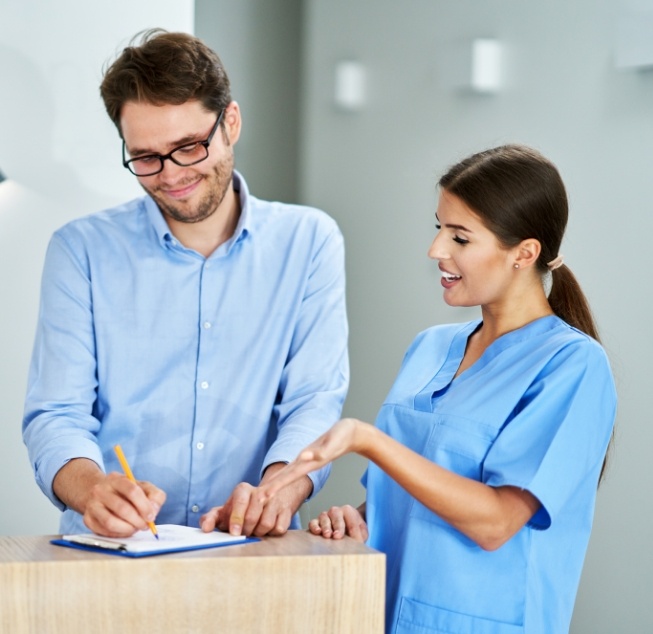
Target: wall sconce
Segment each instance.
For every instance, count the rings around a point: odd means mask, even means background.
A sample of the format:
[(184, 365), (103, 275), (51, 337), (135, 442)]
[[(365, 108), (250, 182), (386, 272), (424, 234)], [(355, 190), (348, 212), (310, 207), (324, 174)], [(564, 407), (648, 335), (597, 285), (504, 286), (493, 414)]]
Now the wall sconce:
[(340, 61), (335, 68), (335, 82), (334, 99), (336, 106), (344, 110), (351, 111), (359, 111), (364, 107), (366, 99), (365, 72), (365, 68), (360, 62), (354, 61)]
[(502, 47), (500, 42), (495, 39), (480, 38), (472, 41), (470, 79), (471, 88), (474, 92), (483, 93), (495, 93), (500, 90), (502, 81)]

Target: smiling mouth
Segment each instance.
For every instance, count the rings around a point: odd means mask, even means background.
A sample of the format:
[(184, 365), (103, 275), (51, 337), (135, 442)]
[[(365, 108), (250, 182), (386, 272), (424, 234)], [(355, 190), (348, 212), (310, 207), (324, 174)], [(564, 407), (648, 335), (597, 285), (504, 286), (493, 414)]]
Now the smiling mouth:
[(453, 282), (458, 280), (462, 278), (460, 277), (462, 276), (454, 275), (453, 274), (443, 271), (441, 273), (443, 279), (448, 282)]
[(159, 189), (159, 191), (168, 196), (176, 199), (180, 199), (185, 197), (195, 190), (196, 185), (203, 179), (197, 179), (189, 183), (178, 186), (172, 189)]

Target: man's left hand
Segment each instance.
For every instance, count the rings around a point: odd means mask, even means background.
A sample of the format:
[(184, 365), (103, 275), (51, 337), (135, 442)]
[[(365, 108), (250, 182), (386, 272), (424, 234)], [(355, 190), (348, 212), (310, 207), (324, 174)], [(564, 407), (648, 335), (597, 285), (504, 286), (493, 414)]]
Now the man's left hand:
[(237, 485), (224, 505), (213, 508), (200, 518), (200, 526), (204, 532), (210, 532), (216, 529), (227, 531), (233, 535), (254, 535), (259, 537), (267, 535), (278, 536), (285, 534), (289, 527), (293, 516), (312, 491), (313, 483), (307, 476), (285, 487), (270, 499), (266, 500), (260, 493), (260, 486), (273, 477), (278, 471), (286, 466), (284, 463), (274, 463), (266, 469), (260, 485), (256, 487), (244, 482)]

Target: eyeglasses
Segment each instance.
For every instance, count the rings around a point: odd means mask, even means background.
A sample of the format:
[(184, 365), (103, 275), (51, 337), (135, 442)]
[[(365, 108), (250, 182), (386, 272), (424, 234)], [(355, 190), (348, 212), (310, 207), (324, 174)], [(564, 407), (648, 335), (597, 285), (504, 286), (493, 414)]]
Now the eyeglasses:
[(126, 158), (126, 148), (124, 140), (122, 145), (123, 161), (123, 166), (133, 174), (140, 177), (155, 175), (163, 170), (165, 160), (169, 159), (176, 164), (184, 167), (193, 165), (204, 161), (209, 155), (209, 146), (216, 131), (222, 119), (224, 112), (223, 108), (208, 136), (205, 140), (182, 145), (175, 148), (170, 152), (164, 155), (158, 154), (147, 154), (128, 160)]

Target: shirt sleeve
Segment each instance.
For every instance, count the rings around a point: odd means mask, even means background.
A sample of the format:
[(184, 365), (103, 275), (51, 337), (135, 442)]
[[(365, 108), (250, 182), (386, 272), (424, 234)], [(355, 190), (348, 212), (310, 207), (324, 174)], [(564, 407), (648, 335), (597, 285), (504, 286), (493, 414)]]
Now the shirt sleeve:
[(102, 455), (95, 438), (100, 423), (92, 414), (97, 388), (94, 335), (93, 331), (89, 271), (84, 259), (75, 255), (67, 242), (58, 232), (51, 240), (46, 254), (41, 289), (39, 316), (29, 375), (23, 422), (23, 436), (35, 474), (37, 484), (58, 508), (66, 510), (51, 488), (56, 473), (70, 460), (79, 457), (88, 458), (103, 466)]
[(483, 481), (490, 486), (512, 485), (530, 491), (543, 505), (528, 523), (533, 527), (543, 530), (549, 527), (564, 504), (590, 477), (595, 487), (613, 427), (616, 408), (616, 393), (607, 358), (602, 348), (592, 340), (584, 340), (561, 349), (544, 367), (522, 398), (513, 418), (507, 423), (490, 449), (484, 462)]
[[(277, 420), (278, 436), (265, 457), (263, 469), (275, 462), (293, 461), (302, 449), (331, 427), (340, 417), (349, 382), (349, 368), (347, 344), (348, 332), (345, 298), (344, 241), (334, 222), (330, 230), (316, 247), (312, 260), (306, 288), (294, 330), (289, 354), (281, 377), (278, 402), (274, 414)], [(330, 472), (330, 465), (308, 475), (313, 483), (313, 496), (322, 488)]]

